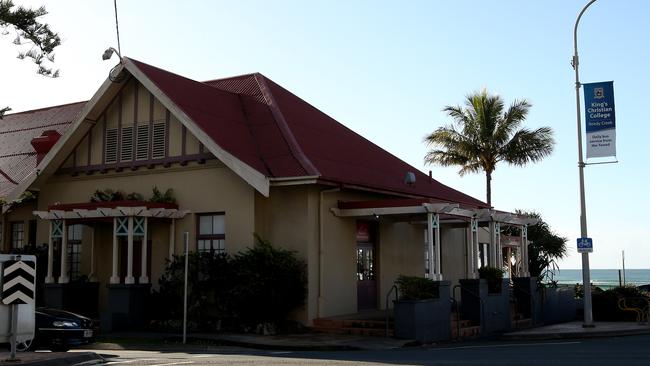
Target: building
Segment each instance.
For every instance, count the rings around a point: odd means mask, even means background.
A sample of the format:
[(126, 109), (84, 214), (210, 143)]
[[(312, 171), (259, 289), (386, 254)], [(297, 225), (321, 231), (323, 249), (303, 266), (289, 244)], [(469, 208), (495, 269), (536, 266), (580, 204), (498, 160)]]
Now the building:
[[(308, 325), (315, 319), (383, 308), (383, 299), (399, 274), (426, 276), (455, 283), (464, 278), (476, 278), (479, 265), (506, 266), (519, 276), (527, 276), (525, 227), (530, 221), (512, 214), (491, 210), (485, 203), (434, 180), (360, 136), (259, 73), (200, 83), (126, 57), (89, 101), (6, 115), (0, 123), (0, 196), (5, 197), (2, 219), (2, 246), (6, 252), (29, 244), (48, 245), (46, 300), (50, 305), (65, 307), (68, 300), (81, 291), (102, 317), (102, 323), (117, 328), (143, 309), (136, 309), (143, 293), (156, 286), (168, 257), (182, 253), (185, 232), (192, 250), (237, 252), (253, 244), (253, 232), (276, 244), (296, 251), (308, 264), (308, 299), (298, 319)], [(97, 189), (125, 192), (130, 200), (90, 202)], [(155, 186), (162, 192), (171, 188), (177, 203), (146, 201)], [(501, 238), (500, 225), (522, 226), (522, 238)], [(516, 254), (517, 263), (503, 263), (512, 251)]]

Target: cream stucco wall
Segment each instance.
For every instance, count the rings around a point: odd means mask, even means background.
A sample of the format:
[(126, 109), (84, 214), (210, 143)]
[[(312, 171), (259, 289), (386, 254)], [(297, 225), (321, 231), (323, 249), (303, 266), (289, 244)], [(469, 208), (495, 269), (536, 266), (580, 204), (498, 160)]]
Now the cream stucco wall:
[[(136, 192), (147, 198), (151, 196), (152, 187), (156, 186), (163, 191), (171, 187), (181, 210), (190, 210), (191, 214), (175, 221), (175, 253), (181, 253), (183, 247), (182, 238), (184, 230), (189, 232), (190, 249), (196, 249), (195, 237), (197, 214), (203, 213), (226, 212), (226, 251), (234, 253), (252, 245), (254, 228), (254, 189), (231, 171), (213, 159), (203, 164), (192, 164), (168, 168), (142, 169), (136, 171), (78, 176), (61, 175), (52, 177), (43, 187), (40, 193), (37, 210), (47, 210), (48, 206), (57, 203), (87, 203), (95, 190), (109, 188), (127, 193)], [(152, 242), (151, 275), (154, 286), (164, 269), (164, 260), (169, 254), (169, 220), (152, 220), (149, 229), (149, 238)], [(95, 244), (97, 274), (101, 282), (106, 282), (111, 275), (112, 252), (112, 222), (98, 225), (95, 237)], [(39, 220), (37, 238), (39, 243), (47, 243), (49, 228), (45, 221)], [(88, 242), (84, 241), (84, 258), (90, 250)], [(82, 267), (89, 272), (89, 264)]]

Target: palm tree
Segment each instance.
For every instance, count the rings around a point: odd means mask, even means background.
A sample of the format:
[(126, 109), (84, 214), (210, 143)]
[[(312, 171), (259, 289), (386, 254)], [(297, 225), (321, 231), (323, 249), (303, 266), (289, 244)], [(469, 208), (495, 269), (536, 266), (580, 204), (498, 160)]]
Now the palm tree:
[(553, 133), (550, 127), (544, 127), (533, 130), (519, 127), (525, 120), (531, 105), (525, 100), (515, 100), (506, 111), (502, 97), (490, 94), (485, 90), (466, 96), (466, 106), (446, 106), (443, 110), (455, 123), (437, 129), (424, 139), (430, 149), (425, 156), (425, 162), (445, 166), (460, 165), (459, 175), (470, 173), (485, 172), (487, 202), (491, 207), (491, 178), (497, 164), (502, 161), (517, 166), (523, 166), (530, 162), (536, 162), (551, 154), (554, 144)]

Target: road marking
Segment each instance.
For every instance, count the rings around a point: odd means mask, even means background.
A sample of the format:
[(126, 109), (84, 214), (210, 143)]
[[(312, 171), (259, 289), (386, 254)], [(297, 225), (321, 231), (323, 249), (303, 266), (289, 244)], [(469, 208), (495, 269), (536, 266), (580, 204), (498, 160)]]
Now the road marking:
[(573, 342), (558, 342), (536, 343), (528, 343), (520, 344), (522, 343), (506, 344), (491, 345), (475, 346), (466, 346), (454, 347), (434, 348), (428, 349), (432, 351), (447, 350), (467, 349), (480, 348), (489, 348), (510, 347), (533, 346), (563, 345), (578, 344), (583, 343), (578, 341)]
[(146, 358), (144, 359), (136, 359), (120, 361), (111, 361), (104, 364), (107, 365), (120, 364), (124, 364), (141, 361), (146, 361), (161, 360), (158, 358)]
[(147, 365), (150, 366), (163, 366), (176, 365), (187, 364), (191, 364), (195, 362), (193, 361), (186, 361), (182, 362), (178, 362), (166, 363), (161, 364)]

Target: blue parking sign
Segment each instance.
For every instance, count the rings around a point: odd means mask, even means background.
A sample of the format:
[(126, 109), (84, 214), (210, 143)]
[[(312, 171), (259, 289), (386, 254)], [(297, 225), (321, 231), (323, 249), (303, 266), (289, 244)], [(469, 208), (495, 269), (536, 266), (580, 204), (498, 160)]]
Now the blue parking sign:
[(589, 253), (593, 252), (593, 242), (591, 238), (578, 238), (577, 241), (577, 251), (580, 253)]

